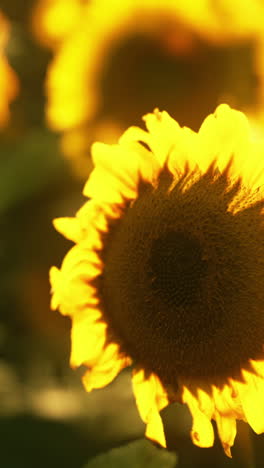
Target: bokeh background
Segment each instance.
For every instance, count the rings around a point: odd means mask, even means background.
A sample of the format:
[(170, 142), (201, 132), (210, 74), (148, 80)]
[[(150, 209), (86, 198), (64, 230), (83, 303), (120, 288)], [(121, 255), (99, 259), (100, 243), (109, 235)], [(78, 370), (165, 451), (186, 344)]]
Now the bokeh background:
[(222, 101), (248, 114), (255, 137), (262, 136), (264, 127), (264, 0), (122, 0), (0, 0), (0, 222), (1, 226), (0, 261), (2, 272), (0, 292), (0, 466), (4, 468), (75, 468), (112, 466), (121, 467), (262, 467), (264, 463), (264, 435), (256, 436), (244, 423), (240, 423), (232, 460), (225, 457), (218, 441), (212, 449), (199, 449), (192, 445), (189, 436), (191, 420), (186, 408), (176, 404), (162, 411), (169, 452), (164, 451), (143, 440), (144, 426), (137, 413), (132, 394), (129, 370), (124, 372), (107, 388), (86, 394), (79, 379), (83, 369), (74, 371), (69, 368), (70, 336), (70, 320), (51, 310), (48, 275), (50, 266), (59, 264), (71, 244), (56, 233), (52, 226), (53, 217), (72, 216), (83, 202), (82, 187), (92, 168), (90, 145), (95, 140), (111, 143), (130, 125), (142, 125), (141, 117), (155, 108), (165, 109), (182, 124), (198, 130), (204, 118)]

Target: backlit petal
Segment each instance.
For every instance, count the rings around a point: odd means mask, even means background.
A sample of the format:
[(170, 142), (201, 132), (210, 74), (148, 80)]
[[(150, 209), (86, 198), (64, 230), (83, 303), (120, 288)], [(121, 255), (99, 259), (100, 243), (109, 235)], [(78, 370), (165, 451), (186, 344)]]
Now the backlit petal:
[(131, 364), (131, 360), (127, 357), (122, 356), (119, 352), (119, 347), (115, 344), (109, 344), (104, 350), (99, 359), (93, 367), (84, 374), (83, 379), (83, 383), (87, 391), (91, 391), (96, 388), (100, 388), (104, 387), (113, 381), (120, 371)]
[(146, 436), (153, 440), (154, 440), (164, 447), (166, 446), (165, 438), (162, 420), (159, 414), (160, 409), (168, 404), (168, 399), (166, 399), (164, 390), (156, 376), (152, 374), (148, 377), (146, 377), (143, 370), (133, 373), (132, 379), (133, 389), (138, 410), (143, 421), (147, 424), (146, 431)]
[(264, 391), (264, 378), (255, 375), (244, 370), (244, 375), (246, 379), (246, 383), (237, 383), (237, 387), (239, 390), (242, 405), (245, 415), (246, 419), (254, 431), (259, 434), (264, 432), (264, 397), (263, 399)]
[(223, 446), (225, 452), (227, 456), (232, 457), (230, 448), (233, 446), (236, 435), (236, 419), (227, 417), (221, 416), (218, 411), (216, 411), (215, 416), (215, 420), (216, 420), (219, 437)]
[(97, 320), (101, 319), (101, 313), (95, 309), (87, 309), (74, 315), (72, 323), (71, 340), (72, 345), (71, 352), (70, 363), (72, 367), (77, 367), (83, 364), (90, 366), (94, 365), (98, 360), (102, 354), (106, 338), (106, 324)]
[(146, 437), (156, 442), (165, 448), (166, 446), (166, 441), (164, 431), (163, 423), (161, 418), (158, 412), (154, 410), (149, 413), (147, 420), (146, 430), (145, 433)]
[(53, 220), (54, 227), (55, 227), (57, 231), (64, 235), (67, 239), (71, 240), (76, 243), (81, 240), (82, 236), (82, 232), (80, 224), (78, 219), (76, 218), (68, 218), (64, 217), (66, 218), (58, 218)]
[(191, 437), (194, 444), (200, 447), (211, 447), (214, 442), (214, 433), (212, 425), (209, 418), (199, 409), (198, 401), (185, 386), (184, 388), (182, 397), (182, 401), (187, 404), (191, 413), (193, 420), (192, 428), (191, 433)]
[(240, 395), (238, 393), (232, 385), (224, 385), (221, 389), (213, 385), (212, 387), (213, 395), (214, 402), (216, 410), (222, 415), (229, 418), (236, 418), (243, 419), (244, 415), (241, 403)]

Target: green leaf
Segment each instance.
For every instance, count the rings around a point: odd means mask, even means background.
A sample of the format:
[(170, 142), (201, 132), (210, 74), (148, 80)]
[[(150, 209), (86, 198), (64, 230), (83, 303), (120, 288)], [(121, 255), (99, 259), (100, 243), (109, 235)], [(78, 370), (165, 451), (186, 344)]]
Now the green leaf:
[(177, 455), (173, 452), (169, 452), (165, 449), (157, 447), (145, 438), (111, 450), (92, 459), (86, 464), (84, 468), (145, 468), (175, 468), (177, 461)]

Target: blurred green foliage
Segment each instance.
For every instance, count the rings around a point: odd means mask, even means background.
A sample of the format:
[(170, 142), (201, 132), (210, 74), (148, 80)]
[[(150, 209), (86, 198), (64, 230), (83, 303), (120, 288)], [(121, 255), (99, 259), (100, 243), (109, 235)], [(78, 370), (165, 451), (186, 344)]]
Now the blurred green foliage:
[(90, 461), (84, 468), (102, 468), (107, 466), (109, 468), (146, 468), (144, 467), (153, 468), (175, 468), (177, 460), (176, 455), (163, 449), (156, 447), (147, 440), (139, 440), (118, 448), (113, 449), (110, 451), (98, 456)]

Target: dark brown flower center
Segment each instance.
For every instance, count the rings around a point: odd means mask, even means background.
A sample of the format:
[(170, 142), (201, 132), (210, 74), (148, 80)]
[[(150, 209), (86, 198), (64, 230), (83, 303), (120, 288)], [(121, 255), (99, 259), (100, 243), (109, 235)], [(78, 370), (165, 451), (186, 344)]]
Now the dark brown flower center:
[(188, 305), (195, 304), (199, 291), (202, 286), (201, 281), (205, 275), (207, 268), (207, 263), (202, 258), (202, 250), (198, 241), (187, 237), (186, 233), (174, 231), (168, 231), (157, 239), (153, 241), (150, 252), (149, 265), (150, 270), (149, 272), (152, 279), (152, 288), (154, 292), (163, 298), (164, 302), (170, 307), (183, 307)]
[[(207, 379), (216, 383), (229, 377), (239, 375), (240, 368), (246, 366), (250, 358), (257, 358), (261, 355), (264, 338), (264, 232), (262, 210), (264, 203), (253, 194), (249, 203), (249, 194), (242, 190), (239, 182), (231, 184), (226, 173), (221, 174), (211, 167), (205, 175), (187, 171), (168, 189), (172, 180), (164, 170), (157, 188), (149, 187), (125, 210), (124, 215), (116, 224), (110, 227), (102, 255), (105, 266), (102, 275), (98, 281), (98, 289), (106, 322), (109, 326), (109, 337), (120, 343), (122, 349), (147, 371), (155, 372), (165, 384), (176, 386), (178, 377)], [(240, 200), (239, 211), (232, 212), (229, 207), (235, 196)]]

